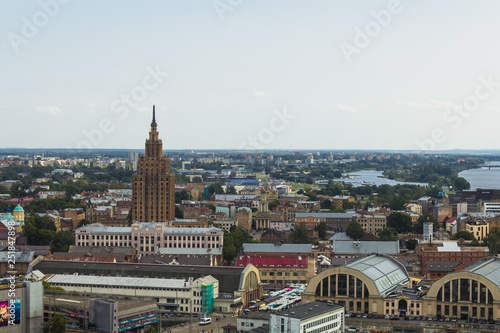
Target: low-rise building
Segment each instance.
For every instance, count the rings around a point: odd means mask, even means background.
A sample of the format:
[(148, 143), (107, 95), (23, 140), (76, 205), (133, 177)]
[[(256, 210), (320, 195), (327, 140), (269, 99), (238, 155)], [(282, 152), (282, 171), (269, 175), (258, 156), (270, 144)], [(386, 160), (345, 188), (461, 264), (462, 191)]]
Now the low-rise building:
[(200, 248), (215, 249), (222, 248), (223, 244), (223, 231), (215, 227), (205, 228), (179, 228), (173, 227), (167, 223), (160, 223), (149, 222), (145, 223), (135, 223), (130, 227), (107, 227), (99, 223), (90, 224), (79, 228), (75, 233), (75, 245), (80, 246), (132, 246), (136, 248), (138, 254), (154, 254), (158, 248)]
[(465, 230), (473, 234), (475, 238), (479, 241), (483, 241), (487, 236), (489, 232), (489, 223), (483, 220), (472, 219), (465, 222)]
[(259, 270), (262, 282), (270, 284), (280, 284), (284, 285), (300, 283), (304, 284), (315, 275), (316, 261), (313, 257), (282, 258), (270, 257), (261, 257), (239, 256), (236, 261), (236, 267), (245, 267), (249, 264), (256, 266)]
[(269, 244), (243, 243), (243, 256), (256, 257), (290, 258), (307, 257), (305, 258), (312, 256), (312, 244), (282, 244), (278, 243), (274, 244)]
[(435, 261), (452, 262), (450, 261), (459, 262), (473, 262), (479, 259), (489, 256), (489, 248), (481, 246), (473, 247), (468, 246), (465, 244), (460, 244), (454, 240), (449, 242), (445, 242), (433, 244), (419, 244), (416, 248), (416, 254), (420, 257), (421, 265), (421, 274), (425, 276), (427, 275), (427, 262), (430, 261), (437, 262)]
[(269, 320), (270, 316), (269, 312), (259, 311), (252, 311), (247, 313), (239, 315), (237, 318), (237, 326), (238, 332), (242, 331), (246, 332), (269, 324)]
[[(262, 299), (263, 293), (263, 286), (261, 282), (258, 269), (252, 265), (245, 267), (188, 266), (176, 265), (149, 264), (131, 263), (103, 263), (99, 262), (91, 263), (67, 261), (42, 260), (34, 266), (33, 270), (37, 270), (48, 277), (53, 275), (64, 276), (59, 282), (71, 285), (71, 277), (78, 276), (90, 276), (92, 283), (86, 283), (85, 279), (79, 280), (78, 286), (68, 286), (89, 292), (92, 284), (92, 291), (101, 294), (114, 294), (118, 295), (125, 294), (131, 295), (137, 287), (142, 290), (137, 290), (138, 295), (141, 294), (145, 297), (154, 297), (159, 304), (160, 310), (189, 313), (189, 300), (193, 296), (185, 291), (189, 284), (197, 280), (201, 282), (203, 277), (212, 276), (218, 281), (218, 297), (214, 301), (214, 310), (223, 313), (236, 313), (245, 306), (249, 305), (252, 300)], [(129, 288), (117, 288), (116, 280), (105, 280), (109, 288), (105, 287), (101, 284), (101, 277), (122, 279), (124, 277), (135, 280), (122, 280)], [(169, 298), (164, 302), (159, 299), (168, 294), (174, 296)], [(145, 279), (150, 279), (153, 284), (149, 285)], [(202, 305), (194, 302), (193, 306), (201, 307)], [(202, 295), (195, 295), (195, 297), (202, 297)], [(156, 288), (162, 290), (152, 290)]]
[(351, 196), (341, 195), (337, 195), (333, 197), (332, 198), (332, 205), (337, 208), (339, 209), (343, 209), (344, 207), (344, 203), (347, 204), (354, 204), (355, 202), (355, 198)]
[(332, 240), (332, 258), (350, 258), (348, 257), (356, 258), (372, 254), (397, 255), (400, 253), (399, 241), (387, 241), (383, 242), (375, 241), (363, 241), (341, 240)]
[(295, 223), (300, 224), (304, 224), (307, 228), (312, 228), (316, 227), (319, 223), (324, 222), (328, 225), (330, 229), (337, 231), (341, 231), (345, 232), (349, 223), (356, 217), (356, 213), (295, 213)]
[(282, 311), (270, 314), (269, 325), (271, 332), (312, 332), (343, 333), (345, 324), (344, 321), (345, 314), (344, 307), (333, 303), (313, 301), (315, 302), (308, 303)]
[(360, 223), (366, 233), (371, 233), (377, 235), (379, 231), (385, 228), (387, 224), (387, 218), (385, 215), (365, 214), (358, 214), (356, 217), (358, 222)]

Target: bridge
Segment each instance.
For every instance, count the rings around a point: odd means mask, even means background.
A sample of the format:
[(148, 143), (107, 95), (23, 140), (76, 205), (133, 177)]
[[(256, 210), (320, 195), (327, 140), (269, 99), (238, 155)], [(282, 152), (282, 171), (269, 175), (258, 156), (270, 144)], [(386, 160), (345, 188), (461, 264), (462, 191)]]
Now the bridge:
[(482, 168), (484, 167), (488, 167), (489, 171), (492, 168), (500, 168), (500, 165), (494, 165), (487, 164), (483, 165), (479, 165), (477, 166)]

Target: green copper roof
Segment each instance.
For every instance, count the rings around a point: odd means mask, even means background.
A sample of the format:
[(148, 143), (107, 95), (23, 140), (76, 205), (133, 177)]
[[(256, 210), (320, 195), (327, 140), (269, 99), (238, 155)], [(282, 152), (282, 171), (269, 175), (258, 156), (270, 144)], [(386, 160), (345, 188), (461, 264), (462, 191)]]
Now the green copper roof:
[(24, 210), (19, 204), (18, 207), (17, 205), (13, 211), (15, 212), (20, 211), (24, 211)]

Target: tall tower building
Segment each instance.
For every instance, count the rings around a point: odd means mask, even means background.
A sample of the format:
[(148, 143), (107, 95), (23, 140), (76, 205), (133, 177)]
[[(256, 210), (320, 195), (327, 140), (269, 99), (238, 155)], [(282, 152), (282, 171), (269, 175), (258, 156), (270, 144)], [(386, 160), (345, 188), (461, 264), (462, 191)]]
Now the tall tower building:
[(175, 175), (170, 173), (169, 164), (170, 160), (168, 156), (163, 156), (162, 151), (162, 140), (159, 139), (159, 135), (155, 118), (155, 108), (153, 105), (153, 118), (148, 138), (145, 144), (145, 155), (139, 156), (137, 173), (133, 177), (133, 220), (139, 222), (163, 222), (175, 220)]

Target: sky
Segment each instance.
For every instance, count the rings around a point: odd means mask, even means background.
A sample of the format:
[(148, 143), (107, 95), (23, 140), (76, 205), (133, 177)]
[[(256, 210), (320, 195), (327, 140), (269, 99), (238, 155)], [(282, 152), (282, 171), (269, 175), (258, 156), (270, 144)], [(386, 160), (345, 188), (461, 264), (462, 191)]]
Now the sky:
[(402, 150), (500, 149), (498, 125), (500, 118), (500, 26), (498, 1), (363, 1), (223, 0), (177, 1), (153, 0), (146, 1), (48, 0), (30, 1), (0, 0), (0, 148), (72, 148), (86, 151), (99, 148), (142, 149), (148, 134), (154, 104), (164, 149), (389, 149)]

